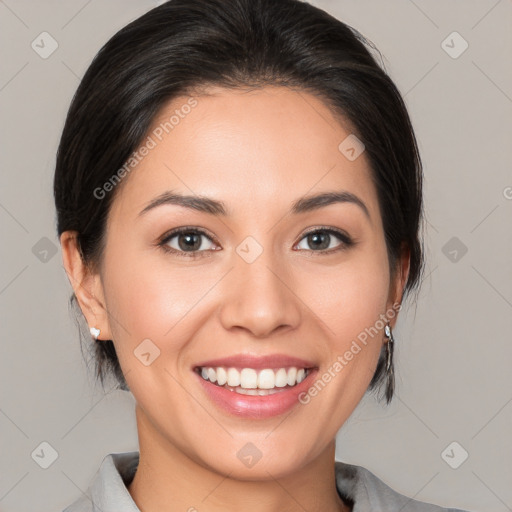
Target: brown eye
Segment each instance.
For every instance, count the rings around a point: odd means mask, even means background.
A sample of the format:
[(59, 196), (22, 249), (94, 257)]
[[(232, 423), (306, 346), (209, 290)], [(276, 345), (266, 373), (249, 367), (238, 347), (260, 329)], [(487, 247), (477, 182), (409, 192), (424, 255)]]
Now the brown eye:
[[(329, 228), (321, 228), (310, 232), (305, 235), (297, 247), (315, 252), (334, 252), (348, 247), (353, 244), (352, 240), (343, 232)], [(337, 245), (335, 239), (338, 239), (339, 243)], [(305, 243), (302, 242), (303, 239)]]
[(195, 257), (200, 255), (200, 253), (206, 252), (211, 250), (215, 250), (216, 247), (210, 236), (203, 231), (196, 228), (180, 228), (171, 232), (163, 238), (159, 244), (165, 250), (180, 255), (191, 257)]

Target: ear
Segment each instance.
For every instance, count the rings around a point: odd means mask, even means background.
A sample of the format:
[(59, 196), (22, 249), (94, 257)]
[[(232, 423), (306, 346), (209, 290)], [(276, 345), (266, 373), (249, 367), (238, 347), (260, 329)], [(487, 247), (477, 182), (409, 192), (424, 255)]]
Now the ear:
[[(410, 269), (410, 248), (406, 243), (402, 243), (401, 252), (399, 260), (397, 263), (397, 267), (394, 280), (391, 284), (390, 288), (390, 292), (388, 300), (388, 308), (391, 308), (395, 303), (401, 304), (404, 290), (408, 277)], [(388, 321), (393, 329), (399, 316), (396, 313), (393, 318)]]
[(84, 315), (89, 326), (98, 328), (101, 332), (98, 339), (111, 340), (112, 336), (108, 319), (108, 315), (105, 303), (103, 287), (99, 272), (93, 272), (90, 267), (83, 261), (80, 250), (78, 246), (78, 232), (74, 231), (64, 231), (60, 237), (60, 242), (62, 251), (63, 265), (78, 302), (81, 310)]

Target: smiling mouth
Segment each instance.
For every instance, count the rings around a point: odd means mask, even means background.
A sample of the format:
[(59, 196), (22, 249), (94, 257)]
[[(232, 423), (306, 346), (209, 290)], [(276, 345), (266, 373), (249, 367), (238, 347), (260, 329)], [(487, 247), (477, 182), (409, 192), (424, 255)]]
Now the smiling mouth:
[(203, 379), (215, 385), (239, 394), (258, 396), (263, 396), (270, 395), (291, 389), (302, 382), (311, 372), (312, 368), (289, 367), (285, 368), (270, 368), (258, 370), (251, 368), (244, 368), (224, 367), (196, 367), (195, 370)]

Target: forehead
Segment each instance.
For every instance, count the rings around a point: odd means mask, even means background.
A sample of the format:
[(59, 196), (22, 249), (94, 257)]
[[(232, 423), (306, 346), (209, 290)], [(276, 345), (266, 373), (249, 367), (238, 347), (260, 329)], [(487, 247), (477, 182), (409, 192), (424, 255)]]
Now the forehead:
[(155, 118), (145, 140), (151, 148), (124, 180), (122, 190), (115, 202), (128, 215), (132, 209), (140, 211), (149, 200), (168, 190), (210, 197), (221, 200), (234, 212), (241, 210), (255, 214), (271, 205), (288, 205), (299, 196), (322, 191), (343, 189), (363, 197), (370, 211), (376, 209), (376, 192), (373, 187), (369, 166), (364, 152), (352, 161), (338, 148), (351, 134), (349, 123), (335, 115), (319, 98), (307, 92), (272, 86), (254, 90), (226, 89), (212, 86), (201, 94), (176, 98), (164, 106)]

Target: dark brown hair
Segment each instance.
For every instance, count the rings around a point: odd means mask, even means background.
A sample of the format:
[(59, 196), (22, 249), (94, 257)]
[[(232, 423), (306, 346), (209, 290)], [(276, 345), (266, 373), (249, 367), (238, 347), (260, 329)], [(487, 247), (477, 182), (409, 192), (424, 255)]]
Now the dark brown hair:
[[(99, 200), (95, 192), (119, 170), (145, 137), (155, 116), (169, 100), (209, 85), (237, 88), (256, 88), (268, 85), (281, 85), (315, 94), (346, 121), (355, 135), (364, 143), (379, 201), (392, 278), (404, 246), (410, 250), (410, 271), (403, 295), (418, 287), (423, 266), (423, 253), (419, 232), (422, 213), (422, 168), (415, 137), (404, 102), (396, 86), (372, 54), (379, 51), (356, 30), (308, 3), (298, 0), (171, 0), (146, 13), (120, 30), (100, 49), (83, 78), (69, 108), (58, 150), (54, 182), (58, 235), (67, 230), (76, 230), (83, 260), (94, 269), (103, 255), (106, 220), (119, 186)], [(105, 375), (113, 373), (122, 389), (128, 389), (112, 341), (94, 343), (96, 374), (103, 384)], [(391, 400), (393, 384), (385, 370), (385, 352), (383, 348), (370, 388), (377, 388), (387, 380), (386, 399)], [(76, 308), (76, 298), (73, 294), (71, 304)]]

